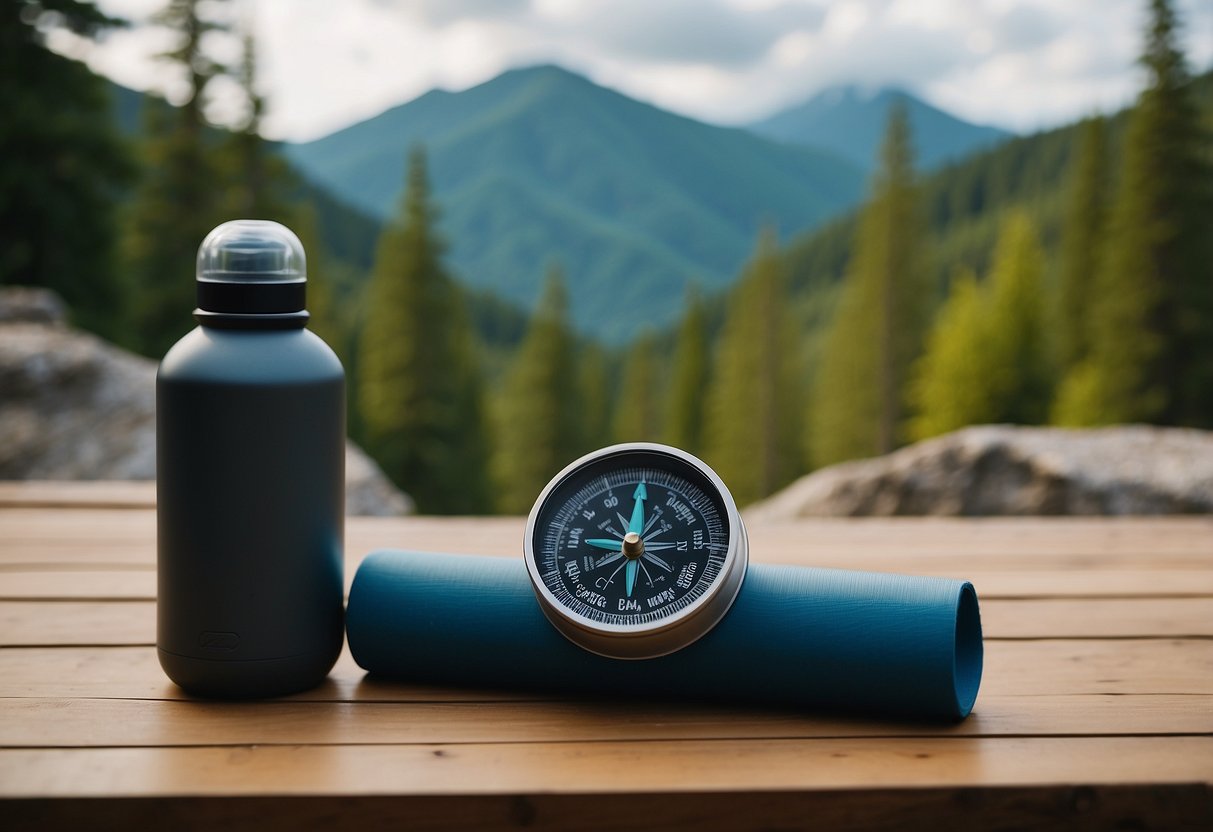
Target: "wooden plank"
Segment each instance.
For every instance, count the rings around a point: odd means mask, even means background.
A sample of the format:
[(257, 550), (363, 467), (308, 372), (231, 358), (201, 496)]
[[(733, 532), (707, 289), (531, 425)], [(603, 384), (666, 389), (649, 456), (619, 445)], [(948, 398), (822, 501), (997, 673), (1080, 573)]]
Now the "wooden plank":
[[(168, 680), (161, 669), (153, 646), (133, 647), (22, 647), (0, 648), (0, 697), (115, 698), (158, 700), (191, 700), (187, 694)], [(368, 678), (346, 648), (325, 681), (316, 687), (279, 701), (449, 702), (516, 701), (548, 700), (552, 698), (531, 693), (487, 688), (457, 688), (390, 682)]]
[(1213, 791), (1201, 784), (1079, 786), (1039, 784), (996, 788), (967, 788), (693, 792), (595, 793), (572, 794), (295, 796), (289, 797), (24, 799), (4, 801), (5, 820), (13, 830), (86, 829), (105, 831), (157, 828), (262, 832), (266, 829), (391, 830), (512, 830), (614, 832), (623, 829), (657, 829), (679, 832), (749, 829), (808, 830), (919, 830), (923, 829), (1056, 830), (1063, 832), (1115, 829), (1148, 829), (1205, 832), (1213, 825)]
[[(1026, 567), (1075, 571), (1096, 567), (1107, 568), (1198, 569), (1213, 568), (1213, 518), (995, 519), (872, 518), (861, 520), (810, 520), (752, 528), (751, 546), (756, 562), (812, 564), (840, 568), (888, 569), (966, 575), (973, 569), (1015, 570)], [(155, 511), (0, 509), (0, 563), (155, 563)], [(521, 548), (523, 518), (414, 518), (347, 518), (346, 548), (354, 562), (374, 549), (387, 548), (516, 556)]]
[(983, 632), (987, 638), (1072, 638), (1207, 637), (1213, 636), (1213, 598), (1127, 598), (1111, 599), (988, 600), (981, 603)]
[(1213, 696), (1091, 696), (983, 697), (974, 716), (956, 725), (799, 714), (769, 710), (611, 701), (394, 703), (356, 702), (221, 702), (108, 699), (0, 699), (0, 747), (69, 747), (432, 744), (547, 742), (557, 743), (711, 739), (964, 736), (971, 737), (1181, 735), (1213, 734)]
[(1060, 694), (1213, 694), (1213, 641), (1205, 640), (1090, 640), (990, 641), (985, 644), (983, 676), (978, 701), (988, 695), (1009, 695), (1030, 696)]
[[(1019, 638), (1164, 638), (1213, 637), (1213, 598), (1138, 599), (1095, 598), (1089, 599), (1019, 600), (986, 599), (981, 605), (983, 629), (986, 639)], [(137, 645), (154, 643), (155, 603), (148, 601), (67, 601), (62, 602), (2, 601), (0, 605), (0, 646), (45, 645)]]
[(157, 590), (155, 569), (148, 567), (136, 569), (114, 569), (108, 570), (82, 569), (36, 571), (0, 571), (0, 600), (155, 600)]
[[(981, 599), (1012, 599), (1054, 597), (1213, 597), (1213, 570), (1157, 570), (1153, 569), (992, 571), (970, 569), (966, 576), (974, 581)], [(22, 568), (0, 569), (0, 600), (153, 600), (156, 593), (155, 571), (151, 565), (128, 566), (123, 568), (99, 568), (85, 564), (57, 565), (62, 568), (45, 568), (31, 562)], [(911, 570), (917, 573), (945, 577), (963, 574), (961, 564), (947, 565), (937, 568)], [(350, 565), (345, 574), (347, 591), (357, 569)], [(884, 571), (900, 571), (887, 567)]]
[(144, 509), (154, 507), (156, 499), (156, 485), (154, 481), (0, 481), (0, 506), (27, 508), (71, 508)]
[[(1094, 694), (1119, 695), (1133, 694), (1213, 695), (1213, 640), (1098, 640), (990, 641), (986, 645), (979, 711), (988, 697)], [(151, 647), (13, 647), (0, 649), (0, 697), (179, 699), (189, 698), (163, 675)], [(470, 688), (449, 689), (425, 685), (388, 682), (367, 678), (346, 649), (325, 684), (289, 699), (317, 701), (403, 702), (481, 701), (554, 699), (548, 695)]]
[(1078, 784), (1213, 783), (1213, 737), (1049, 737), (929, 738), (876, 738), (700, 740), (582, 743), (576, 742), (442, 745), (371, 745), (60, 749), (0, 749), (0, 796), (30, 797), (260, 795), (461, 794), (657, 792), (672, 791), (982, 787), (1052, 783)]
[(29, 601), (0, 601), (0, 646), (39, 645), (153, 645), (155, 640), (155, 603), (146, 601), (118, 602), (71, 602), (53, 603)]

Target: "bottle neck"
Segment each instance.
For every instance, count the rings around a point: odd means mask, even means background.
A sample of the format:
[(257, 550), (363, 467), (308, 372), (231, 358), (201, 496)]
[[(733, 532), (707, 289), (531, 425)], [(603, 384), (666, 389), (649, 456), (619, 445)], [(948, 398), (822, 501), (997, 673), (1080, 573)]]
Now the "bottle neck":
[(306, 310), (273, 314), (241, 314), (210, 311), (198, 308), (194, 310), (194, 317), (201, 326), (210, 328), (236, 330), (281, 330), (302, 329), (306, 326), (310, 316)]

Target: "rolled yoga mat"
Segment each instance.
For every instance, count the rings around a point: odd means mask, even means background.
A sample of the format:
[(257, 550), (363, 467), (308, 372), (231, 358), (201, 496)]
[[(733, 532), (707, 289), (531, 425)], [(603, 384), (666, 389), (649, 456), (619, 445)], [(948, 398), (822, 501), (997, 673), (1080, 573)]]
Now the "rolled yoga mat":
[(751, 564), (733, 607), (712, 631), (684, 649), (659, 658), (632, 661), (600, 657), (568, 642), (542, 615), (521, 559), (388, 551), (369, 554), (356, 573), (348, 601), (347, 636), (355, 662), (373, 675), (420, 683), (573, 692), (637, 699), (669, 698), (787, 706), (916, 718), (961, 719), (973, 709), (982, 671), (982, 640), (977, 596), (971, 584), (956, 580), (811, 568)]

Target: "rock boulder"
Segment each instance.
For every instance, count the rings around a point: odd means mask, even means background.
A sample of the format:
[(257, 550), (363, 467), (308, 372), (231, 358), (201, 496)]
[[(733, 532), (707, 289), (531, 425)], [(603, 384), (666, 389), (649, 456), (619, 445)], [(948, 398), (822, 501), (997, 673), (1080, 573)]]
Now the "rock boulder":
[[(114, 346), (97, 337), (66, 326), (61, 301), (50, 291), (18, 288), (0, 290), (0, 479), (75, 480), (128, 480), (155, 479), (155, 363)], [(392, 485), (374, 462), (352, 443), (346, 445), (346, 501), (349, 514), (398, 515), (412, 512), (412, 501)]]
[(916, 444), (882, 457), (839, 464), (813, 473), (745, 511), (746, 517), (757, 521), (812, 516), (928, 515), (974, 516), (989, 515), (1139, 515), (1213, 513), (1213, 433), (1191, 429), (1126, 426), (1091, 429), (1068, 429), (993, 425), (973, 427)]

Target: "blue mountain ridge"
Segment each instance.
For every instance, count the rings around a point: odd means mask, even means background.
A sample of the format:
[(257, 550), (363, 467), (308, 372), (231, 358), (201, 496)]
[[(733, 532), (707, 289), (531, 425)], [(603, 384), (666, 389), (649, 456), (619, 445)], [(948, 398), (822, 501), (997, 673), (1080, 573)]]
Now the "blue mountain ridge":
[(427, 150), (433, 195), (441, 210), (440, 230), (449, 242), (449, 261), (459, 280), (530, 308), (538, 295), (547, 266), (558, 261), (568, 278), (573, 320), (578, 328), (611, 341), (621, 341), (645, 326), (661, 326), (677, 318), (689, 281), (714, 289), (729, 283), (744, 264), (764, 223), (774, 225), (784, 237), (804, 231), (856, 204), (863, 191), (863, 172), (839, 155), (768, 140), (743, 129), (710, 125), (636, 101), (559, 67), (540, 66), (510, 71), (462, 92), (434, 90), (375, 117), (312, 142), (284, 145), (285, 154), (303, 173), (345, 201), (384, 220), (399, 210), (408, 147), (421, 142)]
[(889, 111), (896, 102), (905, 106), (911, 127), (919, 166), (932, 169), (994, 145), (1014, 135), (999, 128), (974, 124), (955, 117), (900, 89), (890, 87), (868, 92), (855, 84), (826, 88), (808, 100), (748, 125), (753, 132), (775, 140), (832, 152), (844, 157), (865, 171), (875, 166)]

